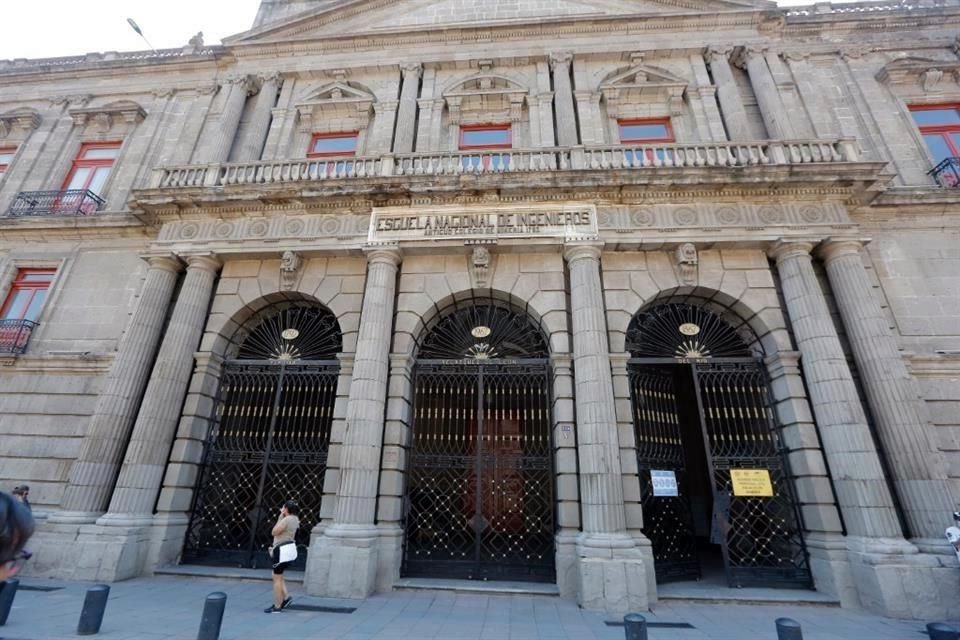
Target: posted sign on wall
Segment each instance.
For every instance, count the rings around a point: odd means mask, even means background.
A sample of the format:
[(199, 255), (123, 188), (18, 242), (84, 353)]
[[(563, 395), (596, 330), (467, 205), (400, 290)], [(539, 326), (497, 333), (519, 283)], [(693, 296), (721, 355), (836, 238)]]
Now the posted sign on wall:
[(730, 472), (733, 490), (733, 495), (739, 497), (774, 497), (773, 489), (769, 471), (765, 469), (731, 469)]
[(678, 497), (679, 493), (678, 489), (678, 485), (675, 472), (671, 470), (650, 470), (653, 493), (654, 497)]

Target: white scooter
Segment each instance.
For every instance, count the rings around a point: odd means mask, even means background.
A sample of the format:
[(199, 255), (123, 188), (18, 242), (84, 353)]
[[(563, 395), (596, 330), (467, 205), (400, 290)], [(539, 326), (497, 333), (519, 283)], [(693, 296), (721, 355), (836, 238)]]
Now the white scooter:
[(956, 511), (953, 515), (955, 521), (955, 525), (947, 528), (945, 532), (945, 536), (957, 555), (958, 561), (960, 561), (960, 511)]

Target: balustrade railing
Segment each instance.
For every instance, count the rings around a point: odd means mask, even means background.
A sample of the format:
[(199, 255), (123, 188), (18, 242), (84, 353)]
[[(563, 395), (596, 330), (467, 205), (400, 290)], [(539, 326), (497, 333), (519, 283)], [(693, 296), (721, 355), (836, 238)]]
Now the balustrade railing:
[(3, 318), (0, 322), (0, 355), (18, 355), (24, 353), (30, 337), (33, 331), (39, 324), (30, 320), (20, 319), (11, 320)]
[(10, 217), (60, 216), (74, 215), (83, 216), (96, 214), (105, 204), (105, 200), (90, 190), (64, 190), (62, 191), (48, 191), (20, 192), (16, 197), (6, 215)]
[(932, 176), (941, 187), (949, 189), (956, 189), (960, 188), (960, 158), (956, 157), (948, 157), (936, 165), (928, 174)]
[(257, 185), (398, 176), (454, 176), (578, 170), (647, 169), (696, 167), (741, 167), (767, 165), (789, 165), (852, 161), (858, 160), (854, 146), (850, 140), (681, 143), (596, 146), (562, 148), (493, 150), (489, 151), (420, 153), (339, 159), (312, 159), (200, 165), (161, 168), (155, 172), (151, 188), (176, 188)]

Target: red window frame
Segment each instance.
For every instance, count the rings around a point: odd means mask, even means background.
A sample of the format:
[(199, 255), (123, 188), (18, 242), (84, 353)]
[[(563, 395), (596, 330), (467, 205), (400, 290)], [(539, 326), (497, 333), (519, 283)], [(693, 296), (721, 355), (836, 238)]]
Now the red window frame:
[[(17, 150), (17, 146), (7, 147), (0, 146), (0, 154), (10, 154), (13, 156), (15, 156)], [(12, 161), (12, 157), (10, 162), (4, 162), (0, 161), (0, 176), (3, 176), (8, 169)]]
[[(25, 320), (36, 321), (39, 316), (39, 309), (35, 318), (25, 317), (39, 291), (47, 292), (56, 274), (56, 269), (29, 268), (18, 270), (16, 278), (12, 284), (3, 304), (0, 308), (0, 320)], [(11, 315), (11, 307), (16, 297), (23, 291), (30, 291), (31, 295), (19, 313)], [(41, 279), (31, 279), (30, 276), (44, 275), (49, 277)]]
[(93, 169), (80, 190), (88, 190), (96, 175), (96, 169), (101, 168), (107, 168), (112, 170), (117, 158), (97, 159), (87, 159), (83, 157), (88, 151), (96, 149), (116, 149), (119, 156), (119, 150), (122, 146), (122, 142), (100, 142), (96, 143), (83, 143), (73, 162), (71, 169), (63, 183), (62, 190), (66, 191), (73, 180), (74, 176), (79, 169), (88, 168)]
[[(327, 158), (350, 157), (355, 157), (357, 151), (359, 139), (359, 131), (341, 131), (343, 132), (325, 133), (316, 133), (312, 135), (308, 151), (307, 158)], [(318, 140), (336, 138), (347, 138), (352, 137), (354, 141), (354, 146), (352, 151), (346, 151), (318, 152), (313, 151)]]
[[(507, 149), (512, 149), (513, 145), (512, 128), (512, 124), (483, 124), (481, 125), (469, 125), (460, 127), (459, 145), (459, 149), (465, 151)], [(495, 131), (493, 130), (506, 131), (507, 135), (507, 142), (496, 144), (469, 144), (465, 142), (466, 133), (474, 131)]]
[[(960, 124), (926, 125), (922, 125), (915, 123), (922, 136), (931, 135), (939, 135), (944, 140), (953, 157), (960, 157), (960, 145), (955, 142), (953, 138), (953, 134), (960, 135)], [(960, 103), (942, 103), (944, 104), (912, 105), (908, 108), (912, 114), (919, 111), (946, 110), (953, 110), (960, 113)], [(932, 157), (932, 151), (928, 149)]]
[[(618, 120), (618, 133), (621, 144), (645, 143), (650, 142), (659, 142), (670, 143), (675, 142), (674, 133), (670, 118), (653, 118), (649, 119), (632, 119)], [(667, 137), (631, 138), (623, 138), (623, 127), (632, 125), (661, 125), (665, 126), (667, 133)]]

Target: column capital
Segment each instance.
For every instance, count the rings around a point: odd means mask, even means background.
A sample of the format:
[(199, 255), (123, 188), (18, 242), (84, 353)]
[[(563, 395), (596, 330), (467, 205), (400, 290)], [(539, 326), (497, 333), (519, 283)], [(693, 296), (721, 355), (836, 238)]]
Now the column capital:
[(707, 62), (721, 61), (730, 62), (730, 56), (735, 49), (731, 46), (710, 45), (706, 47), (703, 55)]
[(563, 255), (566, 261), (570, 264), (583, 259), (590, 259), (599, 261), (605, 243), (601, 241), (589, 241), (585, 242), (568, 243), (564, 247)]
[(421, 77), (423, 70), (423, 64), (416, 62), (418, 63), (401, 63), (400, 68), (403, 78), (406, 79), (410, 77), (417, 78)]
[(200, 253), (182, 256), (181, 257), (186, 261), (188, 270), (192, 270), (196, 269), (209, 271), (215, 274), (219, 271), (222, 266), (222, 262), (214, 253)]
[(363, 250), (367, 257), (368, 264), (388, 264), (395, 267), (399, 265), (402, 261), (402, 253), (399, 247), (395, 245), (368, 245)]
[(257, 77), (261, 85), (269, 83), (278, 84), (282, 82), (283, 78), (282, 74), (279, 72), (260, 73)]
[(813, 250), (817, 243), (811, 240), (803, 240), (781, 239), (772, 244), (767, 250), (768, 256), (774, 259), (778, 265), (790, 258), (801, 257), (805, 256), (809, 259)]
[(141, 258), (147, 262), (151, 269), (156, 269), (169, 271), (173, 273), (179, 273), (183, 268), (183, 263), (179, 257), (172, 253), (166, 252), (152, 253), (142, 254)]
[(737, 49), (734, 53), (731, 59), (731, 63), (738, 67), (743, 68), (750, 62), (767, 52), (767, 47), (756, 45), (746, 45)]
[(850, 255), (859, 256), (861, 251), (866, 243), (860, 239), (852, 238), (836, 238), (830, 237), (818, 246), (817, 252), (818, 256), (824, 260), (825, 264), (829, 264), (839, 258)]
[(556, 70), (558, 66), (568, 67), (573, 59), (573, 53), (568, 51), (562, 52), (551, 53), (549, 59), (551, 69)]
[(260, 90), (260, 80), (258, 77), (250, 75), (236, 75), (228, 78), (226, 82), (227, 84), (236, 85), (244, 91), (246, 95), (254, 95)]

